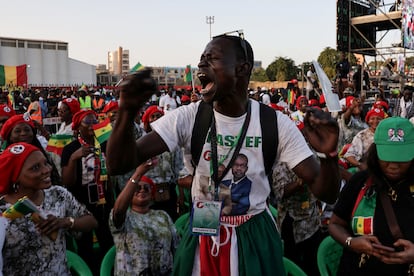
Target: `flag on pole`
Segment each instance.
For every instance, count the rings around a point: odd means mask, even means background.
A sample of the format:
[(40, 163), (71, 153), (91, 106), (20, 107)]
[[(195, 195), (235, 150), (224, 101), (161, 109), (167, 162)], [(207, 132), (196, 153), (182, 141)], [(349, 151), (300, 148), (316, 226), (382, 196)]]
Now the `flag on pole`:
[(53, 134), (50, 138), (47, 145), (46, 150), (46, 151), (55, 153), (56, 154), (60, 156), (62, 155), (63, 147), (72, 142), (73, 138), (73, 136), (72, 135), (58, 134)]
[(187, 65), (184, 72), (184, 81), (187, 82), (192, 82), (192, 76), (191, 65)]
[(109, 118), (106, 119), (100, 123), (93, 125), (94, 132), (97, 139), (100, 144), (108, 140), (111, 134), (112, 131), (112, 127)]
[(143, 69), (144, 67), (139, 61), (130, 71), (130, 73), (136, 72)]
[(28, 65), (25, 64), (17, 66), (12, 66), (0, 65), (0, 86), (10, 86), (14, 87), (19, 86), (26, 86), (27, 84), (27, 66)]

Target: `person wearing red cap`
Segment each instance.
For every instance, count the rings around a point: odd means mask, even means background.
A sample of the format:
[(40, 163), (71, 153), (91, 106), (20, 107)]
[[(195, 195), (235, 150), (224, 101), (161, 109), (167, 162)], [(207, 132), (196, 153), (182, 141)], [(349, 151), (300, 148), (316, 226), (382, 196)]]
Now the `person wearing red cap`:
[(183, 94), (181, 97), (181, 103), (182, 105), (186, 105), (190, 103), (191, 102), (191, 98), (187, 95)]
[(373, 143), (374, 135), (376, 129), (381, 120), (385, 119), (385, 112), (381, 109), (375, 108), (370, 110), (366, 115), (365, 120), (369, 127), (357, 133), (353, 139), (351, 145), (347, 151), (344, 155), (344, 157), (351, 166), (356, 167), (361, 170), (365, 170), (367, 168), (366, 161), (366, 155), (370, 146)]
[(298, 127), (301, 126), (300, 129), (304, 127), (304, 123), (303, 125), (305, 115), (306, 113), (306, 109), (308, 106), (308, 99), (305, 97), (307, 96), (299, 96), (296, 101), (296, 111), (290, 114), (290, 117), (295, 123)]
[(20, 115), (15, 115), (9, 118), (3, 126), (0, 132), (0, 137), (3, 139), (2, 148), (14, 143), (23, 142), (31, 144), (35, 146), (42, 152), (49, 163), (52, 167), (52, 176), (53, 184), (57, 185), (61, 185), (61, 180), (60, 175), (55, 165), (37, 137), (36, 134), (35, 123), (27, 115), (23, 114), (18, 114)]
[(164, 115), (164, 113), (163, 109), (158, 106), (152, 105), (153, 106), (149, 106), (145, 111), (141, 119), (144, 126), (144, 130), (148, 133), (151, 131), (152, 131), (150, 124), (158, 119)]
[(362, 103), (360, 98), (356, 98), (352, 96), (348, 96), (346, 99), (346, 108), (344, 112), (340, 116), (338, 119), (338, 122), (340, 129), (339, 139), (338, 144), (338, 148), (341, 149), (344, 145), (352, 142), (352, 140), (358, 132), (369, 127), (363, 120), (362, 115)]
[(116, 101), (109, 101), (105, 106), (102, 112), (106, 114), (106, 117), (110, 119), (111, 124), (113, 124), (115, 121), (117, 117), (117, 113), (119, 108), (118, 102)]
[(122, 191), (118, 196), (111, 212), (109, 223), (116, 248), (115, 266), (114, 275), (125, 275), (129, 274), (133, 271), (136, 275), (168, 275), (172, 273), (173, 257), (178, 244), (178, 239), (174, 223), (166, 212), (162, 210), (153, 210), (151, 206), (154, 200), (156, 188), (155, 184), (152, 179), (144, 175), (157, 164), (153, 161), (149, 161), (138, 166)]
[(9, 146), (0, 156), (0, 193), (2, 197), (0, 204), (0, 210), (5, 216), (5, 211), (23, 197), (27, 197), (37, 207), (40, 219), (36, 220), (27, 215), (10, 220), (5, 233), (6, 237), (3, 249), (3, 275), (71, 275), (67, 264), (65, 250), (66, 246), (65, 235), (66, 231), (86, 232), (90, 231), (97, 226), (97, 222), (86, 208), (74, 198), (72, 194), (61, 186), (53, 185), (51, 177), (51, 168), (42, 152), (36, 147), (27, 143), (16, 143)]
[(81, 203), (85, 204), (87, 208), (94, 216), (98, 221), (98, 227), (94, 230), (100, 246), (98, 254), (94, 253), (93, 246), (93, 237), (92, 233), (85, 233), (77, 243), (78, 245), (79, 254), (91, 268), (95, 272), (99, 271), (99, 265), (105, 253), (112, 247), (113, 243), (108, 224), (109, 213), (113, 205), (113, 198), (106, 168), (106, 142), (100, 144), (95, 137), (93, 125), (98, 123), (97, 114), (92, 110), (81, 110), (72, 117), (72, 125), (75, 135), (75, 140), (63, 148), (61, 160), (62, 174), (63, 185), (68, 188)]
[(58, 114), (61, 119), (61, 124), (56, 134), (64, 134), (73, 135), (72, 123), (72, 119), (73, 115), (79, 111), (80, 111), (80, 105), (77, 99), (69, 98), (67, 98), (62, 100), (58, 108)]
[(6, 104), (0, 104), (0, 132), (3, 125), (11, 116), (16, 115), (16, 114), (12, 107), (11, 107)]
[[(165, 152), (157, 156), (159, 161), (153, 169), (147, 172), (146, 176), (150, 177), (154, 182), (156, 186), (156, 192), (154, 205), (151, 207), (154, 209), (163, 210), (167, 212), (174, 221), (178, 218), (177, 207), (176, 209), (177, 195), (175, 188), (176, 187), (179, 173), (183, 167), (183, 158), (181, 149), (176, 150), (171, 152)], [(163, 110), (158, 106), (153, 105), (147, 108), (142, 117), (142, 121), (144, 125), (144, 130), (148, 133), (152, 132), (151, 124), (156, 121), (164, 115)]]
[(373, 109), (376, 108), (382, 109), (385, 113), (386, 117), (388, 117), (388, 112), (389, 106), (387, 102), (383, 100), (379, 100), (375, 102), (374, 101), (373, 108)]

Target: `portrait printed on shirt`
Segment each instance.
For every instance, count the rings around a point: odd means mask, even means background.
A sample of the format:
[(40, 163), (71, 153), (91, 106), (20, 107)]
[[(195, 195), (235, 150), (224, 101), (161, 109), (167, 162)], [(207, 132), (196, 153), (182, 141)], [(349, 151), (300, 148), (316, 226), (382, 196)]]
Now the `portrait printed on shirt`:
[(252, 185), (252, 181), (248, 178), (246, 174), (248, 170), (248, 157), (244, 154), (239, 153), (237, 156), (233, 164), (231, 169), (232, 175), (232, 179), (222, 181), (222, 184), (230, 189), (231, 201), (231, 210), (230, 214), (225, 215), (239, 215), (246, 214), (250, 206), (250, 202), (249, 197)]

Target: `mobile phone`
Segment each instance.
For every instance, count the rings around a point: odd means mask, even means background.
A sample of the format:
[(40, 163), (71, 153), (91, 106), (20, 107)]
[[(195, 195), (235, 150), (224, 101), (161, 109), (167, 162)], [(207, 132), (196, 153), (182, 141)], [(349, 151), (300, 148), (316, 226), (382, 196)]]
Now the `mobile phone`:
[(390, 252), (395, 252), (395, 248), (387, 246), (385, 246), (381, 244), (379, 244), (373, 243), (372, 246), (376, 249), (378, 249)]
[(92, 204), (97, 203), (99, 199), (98, 192), (98, 185), (95, 183), (92, 183), (88, 184), (88, 195), (89, 203)]

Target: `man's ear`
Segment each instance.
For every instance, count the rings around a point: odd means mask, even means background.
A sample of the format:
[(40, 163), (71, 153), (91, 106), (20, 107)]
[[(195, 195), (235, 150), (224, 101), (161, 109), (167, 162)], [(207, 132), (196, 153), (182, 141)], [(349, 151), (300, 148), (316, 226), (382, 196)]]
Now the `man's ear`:
[(245, 76), (250, 74), (251, 66), (248, 62), (243, 62), (245, 63), (242, 63), (238, 66), (237, 66), (236, 70), (237, 76)]

